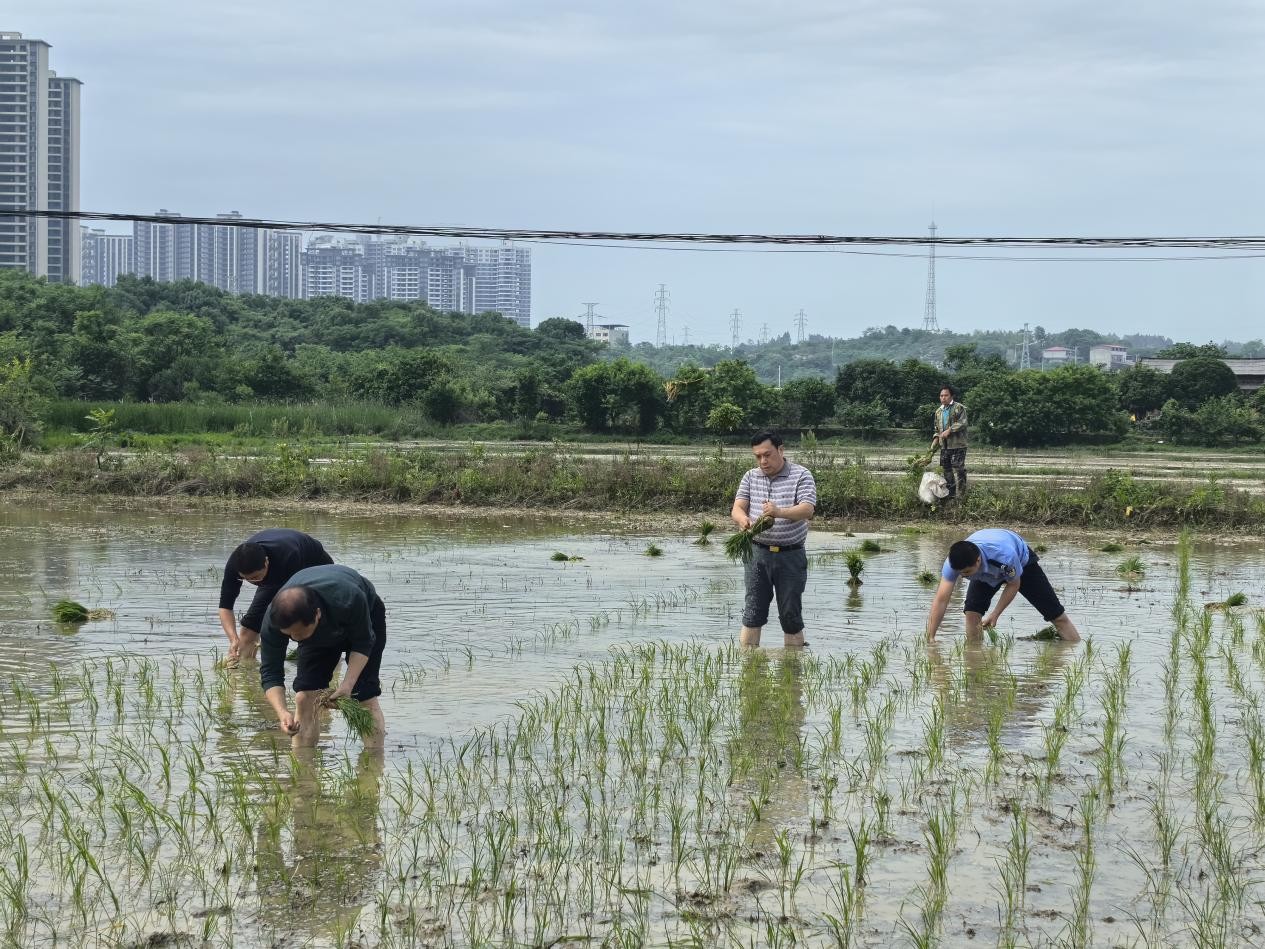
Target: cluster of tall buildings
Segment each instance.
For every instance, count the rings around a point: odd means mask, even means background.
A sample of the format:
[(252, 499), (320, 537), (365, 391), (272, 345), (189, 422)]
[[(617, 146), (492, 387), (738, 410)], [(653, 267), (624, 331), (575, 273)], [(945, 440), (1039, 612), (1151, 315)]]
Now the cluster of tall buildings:
[(0, 30), (0, 268), (21, 269), (54, 282), (113, 286), (122, 274), (134, 274), (160, 281), (197, 280), (232, 293), (261, 294), (294, 299), (339, 296), (362, 302), (382, 299), (425, 302), (437, 309), (470, 313), (496, 311), (526, 327), (531, 321), (531, 251), (506, 244), (494, 247), (432, 247), (419, 240), (311, 238), (305, 247), (300, 233), (243, 226), (238, 212), (217, 215), (214, 223), (184, 222), (177, 213), (158, 211), (161, 221), (135, 222), (132, 234), (114, 234), (73, 221), (18, 214), (6, 216), (5, 210), (80, 210), (80, 84), (78, 79), (59, 76), (49, 68), (49, 43)]
[(362, 303), (380, 299), (426, 303), (438, 310), (472, 313), (496, 311), (525, 327), (531, 326), (531, 251), (508, 243), (492, 247), (451, 246), (435, 248), (417, 239), (338, 238), (319, 234), (304, 244), (299, 232), (241, 226), (238, 212), (216, 215), (217, 223), (180, 222), (174, 213), (162, 209), (153, 216), (168, 219), (161, 222), (137, 221), (131, 235), (108, 234), (103, 230), (82, 227), (83, 283), (113, 286), (120, 275), (129, 273), (163, 282), (194, 279), (232, 293), (254, 293), (294, 299), (336, 296)]
[(79, 208), (80, 110), (80, 84), (78, 79), (60, 76), (50, 69), (49, 43), (23, 37), (21, 33), (0, 31), (0, 268), (19, 268), (56, 282), (78, 283), (81, 275), (81, 246), (75, 221), (4, 215), (5, 209), (74, 210)]

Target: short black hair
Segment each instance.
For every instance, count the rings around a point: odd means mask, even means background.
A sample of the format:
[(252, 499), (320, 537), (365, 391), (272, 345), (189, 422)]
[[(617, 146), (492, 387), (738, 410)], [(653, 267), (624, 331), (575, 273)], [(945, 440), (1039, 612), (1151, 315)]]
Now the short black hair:
[(960, 540), (951, 545), (948, 557), (950, 567), (955, 570), (960, 570), (974, 565), (981, 558), (981, 552), (977, 545), (967, 540)]
[(264, 568), (267, 558), (267, 553), (264, 547), (256, 543), (244, 542), (233, 551), (231, 559), (235, 572), (239, 575), (254, 573)]
[(956, 398), (957, 393), (953, 386), (947, 383), (945, 383), (939, 388), (938, 392), (942, 392), (946, 390), (950, 392), (952, 398)]
[(770, 430), (755, 433), (751, 438), (751, 445), (754, 447), (766, 441), (771, 442), (774, 447), (781, 447), (783, 444), (783, 438), (775, 432)]
[(298, 585), (284, 588), (274, 598), (271, 605), (272, 621), (278, 629), (284, 630), (298, 623), (309, 624), (315, 621), (317, 610), (321, 604), (318, 595), (309, 587)]

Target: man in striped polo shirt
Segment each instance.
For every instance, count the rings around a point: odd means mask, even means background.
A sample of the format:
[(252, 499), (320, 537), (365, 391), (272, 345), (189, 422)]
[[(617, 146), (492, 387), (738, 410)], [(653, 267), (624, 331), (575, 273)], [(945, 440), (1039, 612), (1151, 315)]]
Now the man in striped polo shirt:
[(782, 438), (774, 432), (766, 431), (753, 436), (750, 443), (758, 466), (743, 474), (731, 512), (731, 517), (741, 531), (763, 515), (773, 516), (774, 522), (771, 527), (757, 535), (754, 541), (754, 556), (744, 569), (745, 595), (740, 644), (758, 647), (763, 625), (767, 622), (770, 603), (776, 594), (778, 615), (787, 648), (805, 646), (801, 601), (807, 578), (807, 560), (804, 545), (817, 502), (816, 482), (808, 469), (785, 459)]

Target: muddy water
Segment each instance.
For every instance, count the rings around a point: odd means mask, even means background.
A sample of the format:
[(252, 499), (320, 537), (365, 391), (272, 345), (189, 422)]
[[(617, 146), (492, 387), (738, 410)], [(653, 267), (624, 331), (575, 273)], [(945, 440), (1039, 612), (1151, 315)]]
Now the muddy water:
[[(336, 559), (366, 573), (387, 603), (390, 645), (382, 666), (389, 730), (387, 771), (427, 757), (489, 723), (511, 720), (522, 703), (559, 685), (578, 665), (603, 662), (616, 645), (654, 640), (724, 645), (734, 637), (742, 602), (740, 569), (724, 559), (719, 543), (700, 549), (687, 537), (573, 531), (565, 521), (525, 513), (517, 519), (294, 517), (268, 521), (304, 529), (321, 538)], [(225, 553), (264, 522), (221, 515), (122, 512), (88, 505), (66, 509), (0, 507), (0, 677), (24, 681), (36, 693), (46, 688), (50, 659), (69, 674), (127, 654), (179, 661), (184, 675), (207, 674), (224, 642), (214, 615)], [(1163, 673), (1169, 654), (1174, 576), (1172, 545), (1156, 543), (1108, 555), (1061, 537), (1029, 532), (1030, 541), (1049, 545), (1041, 560), (1101, 661), (1119, 644), (1132, 643), (1127, 752), (1131, 779), (1103, 825), (1093, 903), (1097, 938), (1128, 942), (1138, 933), (1128, 918), (1143, 877), (1121, 848), (1133, 822), (1143, 823), (1157, 756), (1165, 751)], [(333, 943), (382, 883), (381, 828), (392, 823), (375, 765), (363, 763), (336, 725), (322, 741), (327, 758), (293, 780), (286, 845), (257, 847), (258, 877), (246, 897), (224, 893), (233, 919), (216, 932), (250, 946), (279, 936)], [(809, 544), (814, 561), (804, 607), (812, 656), (865, 656), (893, 636), (909, 648), (905, 665), (893, 661), (886, 687), (898, 689), (903, 671), (923, 662), (932, 682), (987, 680), (996, 654), (956, 648), (959, 622), (952, 617), (937, 647), (916, 645), (930, 592), (914, 580), (920, 569), (937, 570), (948, 538), (931, 533), (875, 535), (885, 551), (868, 557), (861, 588), (849, 591), (842, 562), (824, 555), (851, 547), (861, 538), (815, 531)], [(1042, 741), (1066, 675), (1084, 650), (1019, 641), (1005, 659), (1017, 696), (1003, 730), (1011, 767), (1042, 758)], [(1005, 814), (985, 807), (959, 832), (944, 940), (996, 939), (995, 849), (978, 843), (1005, 832)], [(892, 839), (872, 872), (864, 942), (880, 945), (896, 941), (911, 889), (925, 876), (920, 816), (895, 817)], [(1039, 830), (1051, 857), (1033, 876), (1029, 941), (1057, 936), (1065, 924), (1076, 796), (1070, 782)], [(243, 753), (274, 758), (275, 730), (248, 668), (229, 675), (214, 710), (209, 755), (228, 761)], [(1265, 548), (1251, 543), (1231, 549), (1195, 546), (1192, 596), (1211, 601), (1243, 589), (1256, 605), (1265, 600)], [(964, 767), (984, 767), (987, 695), (995, 683), (945, 712), (948, 753)], [(1073, 774), (1094, 770), (1099, 680), (1090, 679), (1085, 707), (1063, 753)], [(894, 796), (902, 761), (923, 746), (923, 709), (897, 715), (890, 733)], [(48, 620), (48, 604), (62, 596), (115, 612), (115, 619), (66, 630)], [(773, 789), (770, 820), (802, 829), (809, 790), (792, 780)], [(192, 931), (191, 918), (163, 924), (157, 900), (133, 921), (136, 932)], [(1031, 635), (1042, 622), (1019, 600), (1003, 621), (1003, 635)], [(1149, 568), (1137, 591), (1126, 591), (1114, 568), (1129, 553), (1138, 553)], [(1227, 739), (1221, 752), (1229, 789), (1239, 789), (1242, 750)], [(805, 734), (824, 724), (824, 704), (801, 698)], [(26, 712), (0, 709), (4, 735), (22, 734)], [(336, 875), (319, 869), (334, 850), (346, 854)], [(295, 879), (308, 882), (308, 901), (295, 909)], [(1246, 809), (1227, 791), (1234, 820), (1246, 820)], [(664, 549), (660, 558), (644, 555), (650, 541)], [(26, 760), (51, 765), (36, 747)], [(272, 865), (287, 887), (269, 885)], [(556, 550), (582, 560), (551, 562)], [(1259, 925), (1255, 911), (1244, 915), (1244, 927)], [(1260, 674), (1249, 668), (1250, 685), (1260, 689)], [(736, 916), (761, 904), (735, 904)], [(775, 626), (765, 633), (778, 646)]]

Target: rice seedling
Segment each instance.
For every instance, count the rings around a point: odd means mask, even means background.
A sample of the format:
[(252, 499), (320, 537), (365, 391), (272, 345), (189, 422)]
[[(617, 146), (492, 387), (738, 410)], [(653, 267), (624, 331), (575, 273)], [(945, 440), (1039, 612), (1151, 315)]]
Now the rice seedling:
[(693, 543), (697, 546), (707, 546), (711, 544), (710, 535), (716, 530), (717, 524), (708, 520), (703, 520), (699, 526), (699, 534)]
[(746, 528), (731, 535), (725, 542), (725, 554), (731, 560), (741, 560), (744, 564), (750, 562), (754, 554), (753, 538), (772, 527), (774, 519), (763, 515), (756, 519)]
[(652, 542), (644, 549), (644, 555), (648, 557), (659, 557), (663, 555), (663, 550)]
[(865, 567), (865, 560), (858, 551), (853, 550), (848, 552), (845, 558), (845, 564), (849, 574), (847, 585), (854, 588), (861, 585), (865, 582), (859, 578)]
[(320, 700), (323, 706), (337, 711), (341, 714), (349, 729), (355, 736), (361, 739), (371, 738), (374, 734), (376, 729), (374, 717), (370, 709), (361, 702), (348, 696), (343, 696), (331, 701), (328, 696)]
[(939, 580), (939, 575), (929, 569), (922, 569), (917, 573), (915, 578), (918, 583), (924, 586), (929, 586), (937, 584)]
[(113, 618), (115, 614), (107, 609), (90, 609), (74, 601), (67, 599), (62, 599), (53, 604), (51, 611), (52, 615), (56, 622), (63, 624), (79, 624)]

